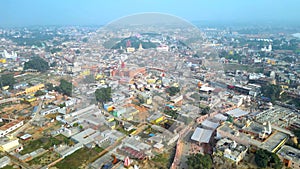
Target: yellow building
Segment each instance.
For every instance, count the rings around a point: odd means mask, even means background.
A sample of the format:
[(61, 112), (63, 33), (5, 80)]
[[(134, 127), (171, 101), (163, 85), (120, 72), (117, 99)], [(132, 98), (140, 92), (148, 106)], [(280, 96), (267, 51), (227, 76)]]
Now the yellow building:
[(149, 84), (154, 84), (156, 81), (156, 79), (148, 79), (147, 82)]
[(24, 102), (25, 101), (30, 103), (36, 101), (38, 99), (35, 97), (28, 97), (24, 98)]
[(25, 89), (25, 92), (26, 94), (33, 93), (39, 90), (44, 88), (46, 86), (43, 84), (38, 84), (38, 85), (30, 87)]
[(6, 63), (6, 59), (0, 59), (0, 63), (4, 63), (2, 64)]
[(91, 74), (90, 70), (85, 70), (81, 72), (80, 75), (85, 76), (87, 76)]
[(276, 63), (276, 61), (271, 59), (268, 59), (267, 62), (268, 64), (275, 65)]
[(132, 47), (128, 47), (127, 49), (126, 47), (127, 52), (134, 52), (135, 50), (136, 49)]
[(109, 118), (108, 116), (106, 120), (109, 122), (111, 122), (115, 120), (116, 119), (112, 116), (109, 116)]
[(8, 90), (9, 88), (9, 86), (3, 86), (2, 89), (4, 90)]
[(162, 116), (152, 121), (151, 123), (156, 124), (160, 123), (161, 122), (165, 119), (165, 116)]
[(101, 74), (97, 74), (95, 77), (96, 81), (97, 80), (105, 78), (105, 75)]
[(0, 138), (0, 151), (5, 152), (3, 151), (7, 152), (12, 150), (18, 147), (19, 145), (19, 140), (17, 138), (13, 138), (3, 137), (4, 138)]

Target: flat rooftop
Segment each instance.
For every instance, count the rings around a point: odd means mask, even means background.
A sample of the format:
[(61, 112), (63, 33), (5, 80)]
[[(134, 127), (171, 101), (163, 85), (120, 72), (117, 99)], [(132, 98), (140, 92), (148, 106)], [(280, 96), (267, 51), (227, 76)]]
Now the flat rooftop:
[(300, 121), (299, 114), (289, 109), (283, 107), (277, 106), (275, 106), (272, 108), (259, 113), (255, 116), (257, 121), (262, 123), (268, 121), (270, 121), (272, 125), (276, 125), (276, 126), (284, 128), (293, 123), (298, 122)]
[(241, 108), (238, 108), (231, 110), (225, 113), (234, 117), (239, 117), (244, 116), (250, 113), (243, 110), (239, 109)]
[(300, 150), (292, 147), (290, 146), (284, 145), (278, 152), (277, 154), (286, 159), (291, 160), (299, 164), (300, 162)]
[(0, 127), (0, 131), (4, 131), (12, 127), (21, 122), (21, 120), (14, 120), (10, 122), (5, 124), (4, 125)]
[(209, 141), (213, 133), (213, 130), (209, 130), (197, 127), (192, 136), (191, 139), (198, 142), (203, 143), (209, 143)]
[[(221, 126), (218, 129), (219, 132), (220, 130), (229, 134), (238, 142), (243, 142), (244, 144), (257, 146), (257, 147), (265, 149), (271, 152), (276, 152), (283, 144), (287, 139), (289, 137), (288, 134), (286, 134), (280, 131), (273, 129), (271, 135), (264, 140), (260, 140), (257, 136), (254, 135), (259, 133), (259, 130), (263, 129), (263, 125), (260, 124), (255, 122), (252, 122), (249, 127), (242, 128), (244, 127), (242, 126), (233, 125), (229, 123), (225, 123)], [(221, 133), (221, 137), (227, 137), (225, 136), (227, 135), (223, 136)]]

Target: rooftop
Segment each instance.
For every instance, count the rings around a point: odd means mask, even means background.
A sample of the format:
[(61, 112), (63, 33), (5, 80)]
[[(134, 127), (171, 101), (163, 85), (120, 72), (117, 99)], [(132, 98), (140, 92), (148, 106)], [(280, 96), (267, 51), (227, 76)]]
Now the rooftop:
[(201, 126), (212, 129), (216, 129), (219, 125), (219, 123), (212, 122), (206, 119), (207, 120), (204, 120), (201, 124)]
[(238, 108), (231, 110), (225, 113), (227, 114), (237, 118), (238, 117), (240, 117), (248, 114), (250, 112), (247, 112), (243, 110), (239, 109), (241, 108)]
[(4, 131), (16, 125), (22, 121), (20, 120), (14, 120), (0, 127), (0, 131)]
[(300, 163), (300, 150), (292, 147), (290, 146), (284, 145), (278, 152), (277, 154), (281, 156), (286, 159), (291, 160), (297, 163)]
[(197, 127), (193, 134), (191, 138), (192, 140), (197, 141), (201, 143), (209, 143), (209, 141), (213, 133), (213, 130), (209, 130)]

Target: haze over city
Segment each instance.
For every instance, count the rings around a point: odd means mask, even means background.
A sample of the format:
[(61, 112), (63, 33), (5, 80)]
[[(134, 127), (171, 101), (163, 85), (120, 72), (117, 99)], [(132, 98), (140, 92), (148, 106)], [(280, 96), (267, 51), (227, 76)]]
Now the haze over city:
[(162, 1), (156, 0), (116, 0), (104, 1), (92, 0), (88, 1), (80, 0), (47, 0), (43, 1), (37, 0), (5, 0), (0, 2), (0, 26), (17, 26), (40, 25), (103, 25), (121, 17), (138, 13), (149, 12), (159, 12), (174, 15), (185, 19), (189, 21), (207, 21), (230, 22), (254, 22), (300, 22), (299, 16), (300, 14), (299, 10), (300, 2), (297, 0), (251, 0), (247, 1), (235, 0), (187, 0), (183, 1), (175, 0), (166, 0)]

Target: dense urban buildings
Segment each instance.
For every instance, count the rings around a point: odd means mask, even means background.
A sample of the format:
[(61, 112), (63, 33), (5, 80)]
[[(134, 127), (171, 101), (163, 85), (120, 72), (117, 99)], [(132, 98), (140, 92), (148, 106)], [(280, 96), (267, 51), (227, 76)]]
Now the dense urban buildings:
[[(224, 168), (228, 167), (241, 168), (300, 168), (300, 147), (299, 143), (300, 133), (300, 78), (300, 43), (298, 27), (282, 27), (274, 25), (261, 25), (257, 27), (246, 25), (229, 26), (221, 25), (190, 24), (173, 16), (152, 13), (129, 16), (102, 27), (90, 26), (64, 26), (0, 28), (0, 167), (43, 168), (139, 168)], [(138, 25), (138, 17), (149, 18), (158, 21), (163, 18), (170, 22), (159, 23), (149, 22)]]

